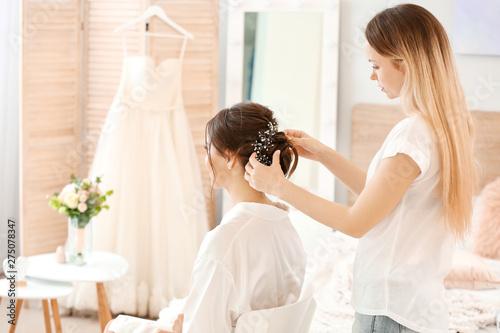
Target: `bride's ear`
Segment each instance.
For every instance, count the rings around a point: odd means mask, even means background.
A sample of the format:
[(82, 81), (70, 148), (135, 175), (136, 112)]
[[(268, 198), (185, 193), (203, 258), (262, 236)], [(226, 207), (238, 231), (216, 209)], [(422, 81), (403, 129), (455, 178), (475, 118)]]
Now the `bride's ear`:
[(227, 155), (226, 160), (228, 169), (231, 170), (235, 165), (237, 160), (237, 156), (236, 154), (232, 152), (228, 152)]

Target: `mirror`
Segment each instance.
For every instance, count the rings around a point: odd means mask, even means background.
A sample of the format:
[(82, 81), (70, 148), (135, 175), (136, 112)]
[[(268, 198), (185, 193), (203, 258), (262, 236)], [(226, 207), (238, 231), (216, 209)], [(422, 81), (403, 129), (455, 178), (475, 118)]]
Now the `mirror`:
[[(226, 68), (226, 107), (245, 100), (250, 100), (267, 106), (274, 111), (279, 124), (279, 129), (298, 129), (306, 132), (331, 147), (335, 148), (337, 95), (339, 19), (338, 14), (338, 1), (309, 0), (306, 5), (301, 2), (244, 0), (240, 2), (228, 12)], [(322, 165), (302, 158), (291, 180), (296, 184), (329, 200), (333, 200), (334, 192), (334, 177)]]
[[(242, 100), (250, 100), (267, 106), (274, 111), (279, 124), (279, 129), (300, 129), (315, 137), (319, 137), (320, 113), (321, 62), (322, 40), (322, 14), (317, 12), (306, 13), (296, 12), (246, 12), (244, 19), (243, 73), (242, 92)], [(311, 191), (317, 191), (318, 164), (305, 159), (300, 159), (300, 166), (291, 178), (294, 183)]]

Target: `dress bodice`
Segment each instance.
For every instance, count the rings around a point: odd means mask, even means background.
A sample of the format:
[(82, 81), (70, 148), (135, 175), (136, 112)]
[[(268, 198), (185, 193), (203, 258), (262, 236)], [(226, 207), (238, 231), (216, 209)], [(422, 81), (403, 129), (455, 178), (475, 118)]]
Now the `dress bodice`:
[(122, 76), (119, 88), (120, 100), (128, 104), (132, 107), (139, 107), (144, 110), (158, 111), (175, 108), (177, 106), (182, 105), (181, 94), (181, 84), (182, 60), (175, 58), (169, 58), (162, 61), (157, 65), (152, 57), (148, 56), (129, 56), (124, 58)]

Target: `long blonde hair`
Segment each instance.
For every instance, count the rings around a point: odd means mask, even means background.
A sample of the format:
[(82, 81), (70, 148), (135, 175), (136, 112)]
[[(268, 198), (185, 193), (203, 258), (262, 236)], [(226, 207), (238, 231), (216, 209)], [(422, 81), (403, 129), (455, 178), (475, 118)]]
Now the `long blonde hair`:
[(365, 31), (366, 40), (380, 55), (393, 60), (395, 65), (405, 73), (401, 96), (401, 106), (407, 115), (418, 115), (425, 119), (435, 134), (440, 153), (441, 180), (440, 185), (445, 223), (457, 239), (463, 240), (470, 231), (474, 196), (477, 190), (478, 178), (475, 164), (472, 120), (458, 75), (447, 34), (437, 19), (426, 9), (414, 4), (403, 4), (385, 10), (377, 14), (368, 24)]

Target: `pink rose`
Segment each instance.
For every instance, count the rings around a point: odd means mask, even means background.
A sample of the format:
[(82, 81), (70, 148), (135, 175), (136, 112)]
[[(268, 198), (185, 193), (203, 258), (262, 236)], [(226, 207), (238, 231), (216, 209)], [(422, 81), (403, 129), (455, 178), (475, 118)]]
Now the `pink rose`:
[(81, 203), (85, 203), (88, 199), (88, 198), (89, 197), (84, 194), (82, 194), (79, 199), (79, 200)]
[(89, 190), (90, 193), (95, 193), (97, 191), (97, 187), (94, 185), (90, 187)]
[(87, 209), (87, 205), (83, 202), (78, 205), (78, 210), (82, 213), (86, 211)]

